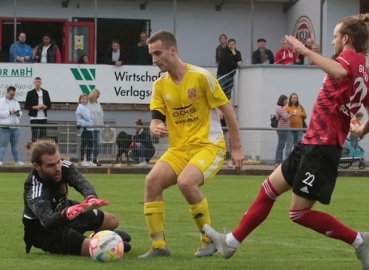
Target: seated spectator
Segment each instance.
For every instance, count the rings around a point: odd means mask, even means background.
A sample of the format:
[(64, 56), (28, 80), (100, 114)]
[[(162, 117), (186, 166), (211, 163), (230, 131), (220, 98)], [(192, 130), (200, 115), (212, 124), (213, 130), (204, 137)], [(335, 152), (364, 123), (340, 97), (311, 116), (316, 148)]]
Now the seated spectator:
[(147, 38), (147, 36), (146, 32), (141, 32), (140, 35), (140, 42), (137, 42), (139, 43), (135, 45), (133, 55), (133, 64), (136, 65), (153, 65), (152, 57), (149, 53), (148, 48), (148, 46), (146, 42)]
[(141, 119), (139, 119), (135, 122), (136, 126), (136, 134), (133, 138), (133, 143), (132, 147), (135, 148), (129, 152), (129, 157), (137, 162), (139, 162), (138, 166), (147, 166), (149, 162), (154, 155), (155, 153), (155, 149), (152, 142), (151, 136), (149, 131), (143, 128), (143, 123)]
[(130, 165), (130, 161), (128, 155), (130, 148), (131, 143), (132, 145), (133, 140), (133, 136), (126, 133), (127, 132), (121, 131), (118, 135), (116, 139), (116, 144), (118, 148), (118, 149), (115, 162), (114, 161), (113, 166), (118, 167), (120, 167), (123, 162), (122, 157), (123, 154), (125, 154), (127, 165)]
[(104, 58), (104, 63), (106, 64), (118, 66), (122, 66), (123, 64), (123, 51), (120, 47), (120, 42), (116, 39), (113, 40), (110, 48), (106, 50)]
[[(363, 113), (362, 112), (358, 112), (355, 116), (355, 117), (351, 119), (351, 124), (356, 125), (361, 125), (361, 121), (363, 117)], [(350, 139), (351, 145), (356, 151), (358, 147), (358, 136), (353, 134), (350, 134)]]
[(34, 56), (34, 61), (40, 63), (61, 63), (61, 56), (60, 51), (58, 47), (55, 43), (55, 42), (51, 40), (51, 36), (48, 34), (44, 34), (42, 43), (37, 47), (36, 52)]
[(263, 38), (261, 38), (257, 40), (258, 46), (259, 48), (253, 52), (252, 57), (252, 64), (274, 64), (274, 57), (273, 52), (265, 48), (266, 42), (267, 41)]
[(18, 41), (14, 43), (10, 46), (9, 52), (10, 58), (10, 62), (27, 63), (33, 62), (32, 61), (33, 57), (32, 48), (28, 45), (25, 43), (26, 39), (26, 35), (24, 32), (20, 32), (18, 36)]
[(89, 64), (89, 60), (87, 55), (82, 55), (78, 60), (78, 62), (76, 63), (81, 64)]
[[(81, 139), (80, 154), (81, 166), (98, 166), (92, 162), (93, 135), (93, 131), (91, 127), (92, 126), (93, 116), (89, 110), (87, 106), (88, 100), (88, 96), (84, 93), (79, 96), (79, 104), (76, 111), (77, 124), (77, 128), (82, 129)], [(86, 161), (83, 159), (86, 153)]]
[(289, 65), (294, 64), (295, 59), (295, 55), (292, 49), (293, 48), (290, 48), (285, 38), (284, 37), (281, 41), (281, 47), (276, 53), (274, 59), (274, 63), (276, 64), (285, 65)]
[[(313, 46), (312, 44), (311, 50), (319, 54), (320, 54), (320, 46), (318, 44), (314, 44)], [(310, 58), (305, 57), (304, 61), (304, 65), (314, 65), (316, 64), (309, 59)]]

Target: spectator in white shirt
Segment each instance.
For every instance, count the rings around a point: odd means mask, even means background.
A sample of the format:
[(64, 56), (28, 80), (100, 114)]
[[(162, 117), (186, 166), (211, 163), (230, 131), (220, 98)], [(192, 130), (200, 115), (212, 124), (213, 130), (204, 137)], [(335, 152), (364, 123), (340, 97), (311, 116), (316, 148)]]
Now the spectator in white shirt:
[[(92, 122), (93, 126), (103, 126), (104, 124), (104, 112), (102, 107), (99, 101), (98, 100), (100, 96), (100, 91), (96, 89), (94, 89), (89, 93), (88, 97), (88, 101), (89, 99), (87, 106), (90, 112), (93, 116)], [(97, 166), (101, 166), (101, 164), (97, 161), (98, 153), (99, 155), (101, 136), (101, 128), (99, 128), (93, 127), (93, 145), (92, 149), (93, 155), (93, 163), (97, 165)]]
[[(76, 110), (77, 126), (78, 129), (82, 129), (81, 138), (80, 155), (81, 162), (81, 166), (98, 166), (92, 162), (91, 158), (92, 154), (93, 140), (93, 128), (92, 130), (93, 116), (87, 107), (88, 99), (87, 94), (81, 94), (79, 98), (79, 104)], [(86, 161), (84, 159), (86, 153)]]
[(16, 166), (24, 166), (25, 164), (19, 160), (18, 143), (20, 134), (18, 124), (19, 126), (19, 119), (22, 115), (20, 105), (16, 99), (14, 98), (16, 90), (14, 86), (10, 86), (7, 90), (6, 95), (0, 99), (0, 165), (3, 165), (3, 161), (7, 147), (10, 141), (11, 146), (11, 150)]

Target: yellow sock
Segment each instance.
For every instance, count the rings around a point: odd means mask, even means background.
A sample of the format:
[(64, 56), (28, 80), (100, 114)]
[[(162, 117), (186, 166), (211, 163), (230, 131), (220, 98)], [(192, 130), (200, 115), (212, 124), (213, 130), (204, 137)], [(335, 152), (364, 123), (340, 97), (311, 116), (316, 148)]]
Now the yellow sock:
[(149, 232), (153, 242), (152, 245), (155, 248), (164, 248), (166, 247), (164, 234), (164, 202), (162, 201), (157, 201), (153, 202), (149, 202), (144, 204), (144, 213), (146, 222)]
[(202, 231), (205, 224), (211, 224), (210, 216), (209, 214), (208, 203), (206, 197), (204, 197), (203, 200), (198, 203), (193, 205), (189, 205), (189, 208), (192, 215), (202, 235), (201, 236), (201, 240), (204, 241), (208, 242), (209, 240), (204, 234)]

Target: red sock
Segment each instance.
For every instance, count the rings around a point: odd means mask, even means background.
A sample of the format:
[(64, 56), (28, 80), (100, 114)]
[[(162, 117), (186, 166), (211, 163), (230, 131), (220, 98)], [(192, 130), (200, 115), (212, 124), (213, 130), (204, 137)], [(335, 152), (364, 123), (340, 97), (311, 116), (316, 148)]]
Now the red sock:
[(232, 232), (233, 236), (241, 243), (248, 235), (264, 221), (272, 208), (275, 201), (279, 195), (274, 189), (271, 184), (269, 179), (266, 179), (263, 183), (261, 188), (256, 198), (244, 215), (241, 219), (238, 225)]
[(357, 235), (357, 231), (355, 231), (346, 226), (329, 214), (309, 209), (303, 209), (301, 210), (290, 210), (290, 219), (294, 222), (311, 229), (328, 237), (341, 240), (351, 245), (355, 240)]

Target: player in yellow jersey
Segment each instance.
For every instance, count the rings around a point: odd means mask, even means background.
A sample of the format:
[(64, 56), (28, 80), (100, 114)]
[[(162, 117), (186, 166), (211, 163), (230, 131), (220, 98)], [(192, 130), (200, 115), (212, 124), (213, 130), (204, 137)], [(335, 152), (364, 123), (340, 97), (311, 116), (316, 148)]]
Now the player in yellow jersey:
[(166, 244), (164, 234), (164, 204), (162, 194), (163, 190), (173, 185), (177, 185), (188, 203), (190, 212), (194, 219), (201, 234), (201, 245), (194, 255), (198, 257), (211, 256), (216, 250), (213, 244), (202, 232), (203, 224), (209, 224), (210, 220), (207, 199), (200, 191), (199, 187), (216, 174), (223, 164), (226, 149), (220, 122), (216, 108), (222, 112), (226, 120), (232, 144), (232, 158), (237, 170), (243, 166), (243, 155), (239, 135), (239, 131), (235, 113), (218, 82), (211, 73), (205, 69), (181, 62), (177, 52), (177, 44), (176, 39), (172, 33), (165, 31), (159, 31), (147, 40), (149, 51), (153, 58), (153, 61), (163, 73), (160, 79), (154, 82), (150, 106), (152, 113), (152, 119), (149, 130), (158, 137), (169, 136), (169, 149), (159, 160), (145, 179), (145, 196), (144, 213), (149, 232), (152, 239), (151, 249), (145, 254), (138, 256), (144, 258), (155, 256), (169, 256), (170, 252)]

